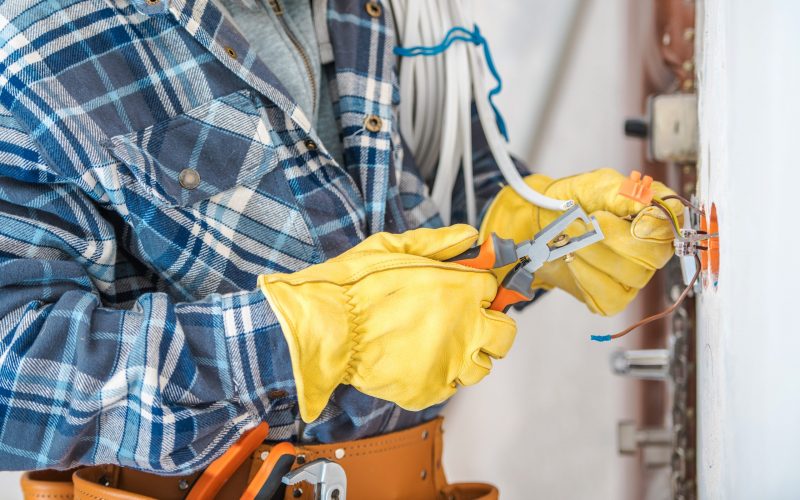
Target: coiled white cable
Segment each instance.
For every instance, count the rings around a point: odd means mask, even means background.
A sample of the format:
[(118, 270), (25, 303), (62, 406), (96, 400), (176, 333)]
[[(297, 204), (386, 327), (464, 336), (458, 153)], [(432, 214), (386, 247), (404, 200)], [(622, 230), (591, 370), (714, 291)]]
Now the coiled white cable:
[[(536, 192), (527, 185), (517, 170), (507, 150), (506, 143), (497, 125), (484, 83), (486, 75), (485, 62), (482, 50), (472, 43), (460, 42), (452, 45), (441, 54), (402, 58), (399, 75), (401, 98), (399, 114), (400, 128), (426, 181), (434, 180), (431, 196), (438, 207), (446, 224), (450, 224), (452, 195), (459, 170), (463, 170), (468, 222), (474, 225), (477, 219), (477, 211), (473, 175), (471, 133), (471, 102), (475, 102), (478, 115), (491, 152), (506, 181), (518, 194), (535, 205), (552, 210), (566, 210), (575, 203), (571, 200), (557, 200)], [(398, 44), (404, 47), (432, 47), (440, 44), (450, 29), (458, 26), (471, 30), (474, 25), (472, 0), (389, 0), (397, 26)]]

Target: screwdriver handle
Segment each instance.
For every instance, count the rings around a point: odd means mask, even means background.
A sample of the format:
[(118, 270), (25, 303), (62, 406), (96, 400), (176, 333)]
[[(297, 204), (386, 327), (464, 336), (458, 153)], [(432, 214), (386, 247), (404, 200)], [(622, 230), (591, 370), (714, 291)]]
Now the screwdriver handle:
[(511, 306), (517, 303), (531, 301), (534, 297), (536, 292), (532, 288), (534, 275), (522, 267), (522, 265), (519, 265), (506, 275), (498, 290), (496, 296), (489, 309), (506, 313)]
[(459, 255), (448, 260), (448, 262), (453, 262), (477, 269), (492, 269), (502, 267), (512, 263), (518, 260), (516, 250), (517, 244), (511, 239), (500, 238), (497, 234), (493, 233), (479, 246), (473, 247)]

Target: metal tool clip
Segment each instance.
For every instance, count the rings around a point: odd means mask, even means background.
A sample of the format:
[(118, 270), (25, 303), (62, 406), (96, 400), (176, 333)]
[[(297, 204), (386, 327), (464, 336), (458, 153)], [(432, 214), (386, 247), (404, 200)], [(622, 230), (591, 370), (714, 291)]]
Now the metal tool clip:
[(346, 485), (347, 483), (345, 471), (339, 464), (328, 459), (322, 458), (310, 462), (295, 470), (287, 474), (282, 478), (282, 482), (287, 485), (292, 485), (301, 482), (306, 482), (315, 485), (316, 498), (320, 500), (346, 500)]

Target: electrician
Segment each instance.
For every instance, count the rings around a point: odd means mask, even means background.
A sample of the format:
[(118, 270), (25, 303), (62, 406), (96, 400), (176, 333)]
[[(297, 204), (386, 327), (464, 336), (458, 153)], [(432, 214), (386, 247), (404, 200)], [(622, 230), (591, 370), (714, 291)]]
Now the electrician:
[[(98, 487), (143, 492), (161, 498), (180, 498), (196, 475), (249, 429), (266, 420), (272, 441), (292, 440), (309, 453), (339, 459), (347, 471), (351, 496), (437, 498), (442, 491), (460, 498), (491, 498), (497, 491), (487, 485), (447, 485), (441, 467), (441, 405), (461, 387), (479, 382), (512, 345), (516, 323), (504, 314), (486, 309), (498, 287), (495, 275), (444, 261), (479, 242), (479, 230), (463, 224), (444, 227), (398, 131), (395, 44), (390, 11), (377, 1), (329, 0), (322, 10), (307, 0), (13, 0), (0, 3), (0, 348), (0, 468), (11, 470), (69, 469), (102, 464)], [(670, 225), (662, 216), (615, 195), (623, 176), (610, 169), (558, 180), (531, 174), (525, 182), (546, 196), (574, 200), (599, 219), (606, 241), (580, 251), (571, 262), (550, 262), (537, 273), (536, 287), (565, 289), (597, 314), (619, 313), (672, 254)], [(509, 188), (496, 187), (502, 178), (490, 161), (476, 176), (479, 206), (486, 207), (480, 232), (527, 239), (558, 214), (531, 205)], [(66, 472), (26, 476), (26, 488), (70, 488)], [(485, 156), (486, 145), (478, 132), (474, 154)], [(329, 40), (318, 40), (320, 21)]]

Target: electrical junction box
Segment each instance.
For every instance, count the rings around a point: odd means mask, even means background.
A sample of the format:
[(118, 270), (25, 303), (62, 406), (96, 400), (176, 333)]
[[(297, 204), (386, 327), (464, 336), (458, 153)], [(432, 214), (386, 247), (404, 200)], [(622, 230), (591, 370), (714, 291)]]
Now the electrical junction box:
[(651, 122), (651, 128), (649, 154), (653, 160), (665, 162), (670, 161), (678, 163), (696, 163), (698, 146), (697, 94), (667, 94), (652, 96), (649, 103)]
[(648, 106), (647, 117), (625, 120), (625, 132), (628, 136), (648, 139), (648, 159), (652, 161), (683, 163), (695, 163), (697, 159), (698, 141), (697, 94), (662, 94), (651, 96), (648, 100)]

